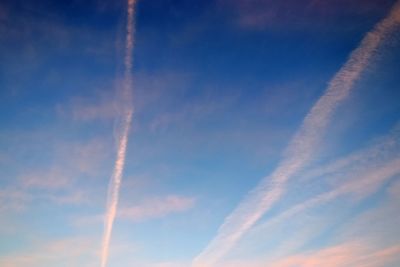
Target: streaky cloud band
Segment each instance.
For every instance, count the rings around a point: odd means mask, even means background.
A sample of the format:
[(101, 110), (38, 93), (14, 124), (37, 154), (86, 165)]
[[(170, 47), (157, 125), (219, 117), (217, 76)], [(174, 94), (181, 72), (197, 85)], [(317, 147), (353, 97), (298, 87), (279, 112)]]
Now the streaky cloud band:
[(129, 131), (132, 120), (134, 108), (132, 104), (132, 89), (133, 83), (132, 72), (135, 25), (134, 22), (136, 0), (128, 0), (128, 13), (126, 33), (126, 42), (124, 64), (125, 71), (120, 102), (121, 106), (120, 114), (119, 114), (121, 122), (118, 136), (117, 137), (117, 156), (114, 167), (113, 173), (111, 177), (108, 191), (106, 213), (104, 219), (104, 230), (101, 251), (101, 267), (106, 267), (109, 256), (109, 249), (113, 226), (117, 211), (118, 205), (119, 195), (124, 167), (129, 136)]
[(388, 16), (376, 25), (372, 31), (368, 32), (359, 45), (351, 54), (347, 61), (331, 80), (325, 92), (314, 105), (304, 119), (299, 129), (292, 139), (287, 148), (280, 163), (272, 174), (263, 178), (258, 186), (252, 190), (231, 214), (225, 220), (218, 230), (217, 234), (214, 238), (198, 256), (193, 259), (192, 266), (197, 267), (207, 267), (214, 266), (240, 239), (281, 197), (285, 193), (288, 180), (304, 168), (311, 160), (334, 111), (348, 96), (354, 87), (355, 83), (369, 64), (372, 57), (387, 36), (391, 34), (400, 23), (400, 2), (396, 2)]

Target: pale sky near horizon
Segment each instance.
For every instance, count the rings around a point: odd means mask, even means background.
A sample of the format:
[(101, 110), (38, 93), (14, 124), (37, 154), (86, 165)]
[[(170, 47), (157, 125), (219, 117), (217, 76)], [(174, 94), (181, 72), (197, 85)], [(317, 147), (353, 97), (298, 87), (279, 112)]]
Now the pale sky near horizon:
[[(109, 267), (354, 267), (395, 267), (400, 265), (400, 40), (400, 11), (395, 14), (390, 28), (372, 38), (379, 41), (375, 49), (361, 49), (362, 55), (355, 60), (359, 74), (353, 77), (348, 68), (341, 72), (343, 79), (354, 79), (346, 96), (334, 103), (323, 101), (308, 124), (303, 121), (357, 48), (364, 47), (360, 43), (375, 26), (390, 15), (396, 0), (138, 0), (135, 19), (136, 28), (133, 55), (133, 114), (117, 212), (110, 243)], [(123, 84), (127, 9), (126, 0), (51, 1), (47, 0), (1, 0), (0, 8), (0, 267), (99, 267), (107, 192), (116, 156), (119, 120), (118, 111), (122, 104), (115, 91)], [(262, 196), (277, 192), (267, 209), (257, 208)], [(287, 180), (273, 180), (276, 169), (288, 176)], [(333, 104), (332, 116), (322, 116)]]

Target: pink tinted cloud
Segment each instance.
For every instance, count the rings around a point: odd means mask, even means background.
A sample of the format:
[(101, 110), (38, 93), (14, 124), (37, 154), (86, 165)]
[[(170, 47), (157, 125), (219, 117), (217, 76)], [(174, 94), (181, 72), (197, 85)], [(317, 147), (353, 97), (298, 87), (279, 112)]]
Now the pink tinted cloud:
[[(61, 264), (67, 266), (94, 266), (94, 261), (93, 260), (96, 253), (93, 239), (86, 237), (71, 237), (71, 238), (42, 242), (27, 250), (5, 255), (4, 254), (0, 256), (0, 266), (11, 267), (40, 266), (55, 266)], [(82, 265), (83, 261), (86, 263)]]
[[(148, 198), (141, 202), (135, 205), (130, 206), (126, 205), (119, 208), (117, 213), (117, 217), (122, 220), (126, 220), (130, 221), (139, 222), (166, 217), (172, 214), (182, 213), (187, 211), (194, 207), (196, 200), (195, 198), (176, 195), (169, 195), (164, 197), (160, 197)], [(78, 226), (85, 226), (93, 224), (100, 223), (103, 221), (103, 215), (93, 215), (95, 216), (82, 217), (75, 219), (74, 224)]]
[(316, 27), (323, 25), (329, 25), (329, 21), (333, 21), (333, 19), (339, 16), (350, 14), (354, 16), (361, 15), (384, 10), (391, 4), (390, 1), (358, 0), (308, 0), (304, 1), (292, 0), (284, 0), (280, 1), (274, 0), (218, 0), (218, 6), (230, 13), (235, 24), (244, 29), (263, 29), (267, 28), (296, 27), (304, 25)]
[(274, 261), (260, 260), (240, 260), (221, 263), (221, 266), (228, 267), (311, 267), (356, 267), (384, 267), (388, 264), (398, 262), (400, 258), (399, 254), (400, 250), (400, 246), (391, 246), (379, 249), (372, 249), (368, 244), (359, 242), (347, 242), (313, 251), (290, 255)]
[(76, 97), (72, 98), (69, 102), (65, 104), (61, 104), (56, 107), (56, 110), (61, 117), (70, 118), (76, 121), (86, 122), (94, 120), (107, 120), (115, 118), (116, 114), (117, 114), (116, 99), (105, 91), (97, 91), (95, 94), (88, 98), (82, 97)]
[(22, 211), (26, 207), (26, 203), (30, 202), (32, 200), (32, 196), (26, 192), (12, 188), (5, 188), (0, 190), (0, 213), (9, 212), (17, 212)]
[(65, 163), (65, 168), (73, 171), (77, 173), (82, 174), (89, 176), (99, 176), (101, 168), (108, 156), (110, 156), (108, 140), (100, 138), (95, 138), (85, 142), (78, 142), (69, 144), (67, 143), (61, 145), (57, 148), (57, 152), (60, 158), (60, 161)]
[[(26, 167), (21, 168), (23, 171), (0, 190), (0, 212), (17, 213), (23, 212), (29, 207), (34, 207), (35, 203), (45, 201), (49, 204), (62, 205), (78, 205), (92, 203), (93, 199), (93, 192), (92, 188), (81, 187), (77, 189), (73, 187), (80, 182), (80, 178), (85, 177), (99, 177), (102, 173), (101, 167), (107, 155), (105, 151), (106, 147), (105, 141), (101, 139), (93, 139), (86, 142), (65, 142), (61, 141), (50, 144), (50, 148), (43, 146), (39, 142), (39, 147), (34, 149), (34, 153), (40, 153), (40, 149), (46, 150), (51, 155), (51, 159), (39, 168), (34, 169)], [(11, 157), (14, 162), (18, 160)]]
[(355, 242), (351, 243), (346, 243), (312, 252), (295, 255), (284, 258), (270, 265), (273, 267), (318, 267), (322, 266), (327, 267), (346, 267), (350, 266), (365, 267), (382, 267), (389, 262), (400, 259), (399, 254), (400, 250), (400, 246), (394, 246), (377, 250), (373, 250), (365, 244)]
[(59, 142), (54, 145), (54, 152), (52, 152), (52, 157), (56, 160), (57, 165), (50, 161), (48, 162), (47, 166), (40, 170), (27, 170), (20, 176), (19, 181), (22, 188), (52, 189), (53, 190), (66, 188), (72, 184), (77, 178), (83, 175), (88, 176), (95, 176), (99, 175), (102, 164), (107, 157), (106, 146), (105, 140), (93, 139), (86, 142)]
[(48, 189), (61, 189), (66, 187), (70, 185), (70, 181), (69, 177), (64, 174), (60, 169), (54, 168), (47, 171), (40, 171), (28, 173), (20, 177), (20, 183), (22, 188), (27, 188)]
[(79, 190), (75, 190), (70, 193), (61, 195), (50, 195), (46, 198), (54, 203), (61, 205), (78, 205), (87, 204), (91, 202), (89, 195), (87, 192)]
[(191, 198), (174, 195), (170, 195), (163, 198), (157, 198), (149, 199), (137, 206), (121, 208), (119, 212), (119, 218), (136, 221), (141, 221), (151, 219), (164, 217), (170, 214), (176, 213), (180, 213), (188, 210), (192, 208), (195, 203), (195, 199)]
[(16, 188), (8, 187), (0, 190), (0, 214), (20, 213), (26, 211), (27, 208), (34, 205), (36, 201), (45, 202), (48, 204), (63, 205), (79, 205), (88, 204), (92, 201), (88, 193), (82, 190), (76, 190), (65, 192), (67, 193), (52, 192), (52, 190), (44, 192), (43, 191), (37, 192), (33, 192), (26, 188)]
[(400, 197), (400, 181), (398, 178), (397, 180), (393, 182), (390, 186), (388, 191), (389, 191), (390, 196), (394, 199), (399, 199)]

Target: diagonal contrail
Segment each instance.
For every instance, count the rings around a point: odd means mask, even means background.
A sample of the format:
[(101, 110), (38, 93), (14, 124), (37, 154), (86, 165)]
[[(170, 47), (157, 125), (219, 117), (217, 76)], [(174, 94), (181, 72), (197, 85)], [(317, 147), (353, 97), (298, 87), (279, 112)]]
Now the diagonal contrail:
[(211, 267), (232, 248), (238, 241), (272, 206), (285, 193), (287, 181), (309, 163), (322, 137), (324, 131), (338, 105), (344, 101), (352, 90), (354, 84), (368, 65), (373, 55), (385, 39), (400, 23), (400, 2), (396, 2), (389, 15), (376, 25), (374, 29), (365, 36), (358, 48), (353, 51), (345, 64), (331, 80), (326, 91), (308, 113), (299, 129), (289, 144), (281, 161), (273, 173), (269, 176), (263, 178), (259, 185), (252, 191), (247, 196), (227, 218), (219, 229), (217, 235), (199, 255), (192, 262), (193, 267)]
[(260, 232), (271, 225), (276, 224), (289, 219), (289, 218), (306, 210), (325, 203), (346, 194), (355, 193), (371, 186), (377, 187), (400, 173), (400, 158), (398, 156), (381, 164), (377, 167), (372, 168), (355, 179), (354, 178), (350, 181), (343, 183), (339, 186), (331, 191), (325, 192), (294, 206), (268, 221), (251, 229)]
[(128, 12), (126, 35), (126, 41), (124, 65), (125, 70), (120, 102), (120, 114), (121, 124), (119, 129), (120, 133), (117, 139), (117, 155), (112, 176), (110, 182), (108, 191), (106, 212), (104, 220), (104, 229), (101, 252), (101, 267), (106, 267), (108, 261), (109, 251), (109, 246), (114, 222), (117, 210), (121, 182), (124, 166), (128, 141), (129, 131), (133, 115), (132, 94), (132, 66), (134, 42), (134, 38), (135, 26), (134, 21), (136, 0), (128, 0)]

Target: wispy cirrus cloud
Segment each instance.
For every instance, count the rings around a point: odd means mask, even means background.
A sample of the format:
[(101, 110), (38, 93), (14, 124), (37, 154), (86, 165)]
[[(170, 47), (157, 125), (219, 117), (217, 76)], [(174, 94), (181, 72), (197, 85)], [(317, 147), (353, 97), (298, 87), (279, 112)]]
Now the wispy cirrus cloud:
[(309, 182), (317, 178), (320, 179), (327, 176), (330, 177), (339, 175), (343, 176), (343, 173), (357, 172), (361, 169), (365, 169), (366, 166), (374, 166), (391, 159), (398, 153), (400, 146), (400, 125), (398, 122), (389, 133), (389, 134), (378, 138), (364, 148), (360, 150), (353, 152), (348, 155), (339, 158), (327, 164), (321, 164), (317, 167), (306, 170), (301, 174), (299, 179), (302, 182)]
[(117, 102), (114, 96), (111, 95), (104, 90), (98, 90), (90, 97), (80, 97), (78, 96), (74, 97), (66, 103), (56, 105), (56, 109), (57, 113), (63, 118), (70, 118), (75, 121), (80, 122), (86, 122), (100, 120), (110, 120), (115, 118), (117, 114)]
[[(138, 222), (142, 222), (150, 220), (162, 218), (175, 214), (183, 213), (188, 211), (194, 207), (196, 202), (196, 198), (177, 195), (169, 195), (162, 197), (148, 197), (136, 204), (132, 205), (122, 205), (119, 209), (116, 215), (118, 219), (128, 221)], [(75, 218), (74, 224), (80, 226), (90, 225), (96, 223), (101, 223), (103, 219), (103, 215), (96, 215), (92, 216)]]
[(305, 118), (301, 126), (289, 144), (282, 160), (272, 174), (264, 178), (258, 186), (253, 190), (249, 194), (227, 218), (219, 229), (217, 234), (202, 252), (193, 260), (193, 266), (214, 266), (218, 260), (226, 254), (238, 241), (281, 197), (286, 192), (287, 181), (309, 164), (313, 157), (334, 111), (347, 97), (351, 92), (355, 83), (369, 64), (372, 57), (388, 35), (394, 31), (400, 22), (400, 2), (397, 2), (386, 18), (376, 25), (374, 29), (365, 36), (359, 47), (352, 52), (348, 60), (331, 81), (326, 91), (312, 108)]
[(349, 197), (358, 199), (359, 202), (361, 199), (371, 195), (379, 189), (386, 182), (400, 173), (400, 157), (397, 157), (377, 167), (378, 166), (369, 167), (364, 165), (364, 169), (363, 172), (354, 174), (352, 173), (343, 173), (347, 178), (347, 180), (338, 185), (333, 189), (310, 198), (299, 204), (293, 206), (282, 213), (272, 218), (256, 227), (252, 230), (254, 234), (266, 231), (268, 227), (274, 224), (278, 224), (293, 217), (297, 214), (303, 213), (310, 209), (314, 208), (341, 197), (349, 196)]
[(17, 212), (21, 211), (25, 209), (26, 205), (32, 201), (32, 195), (27, 192), (21, 190), (17, 190), (9, 188), (5, 188), (0, 190), (0, 213), (5, 214), (3, 213)]
[(230, 267), (263, 267), (267, 265), (273, 267), (318, 267), (322, 266), (331, 267), (346, 267), (350, 266), (365, 267), (383, 267), (396, 263), (399, 259), (400, 246), (397, 245), (376, 249), (367, 244), (360, 242), (348, 242), (342, 243), (311, 251), (309, 251), (292, 255), (273, 261), (259, 260), (228, 261), (223, 263), (223, 266)]
[[(96, 137), (83, 142), (79, 141), (53, 140), (44, 133), (39, 132), (34, 134), (29, 135), (29, 143), (24, 142), (25, 146), (14, 145), (14, 150), (7, 154), (7, 165), (19, 170), (18, 172), (10, 174), (14, 179), (4, 180), (4, 184), (0, 192), (0, 210), (2, 214), (23, 213), (29, 210), (35, 210), (36, 204), (41, 203), (58, 206), (71, 205), (83, 205), (87, 206), (93, 204), (97, 189), (92, 186), (97, 180), (96, 177), (106, 175), (102, 171), (102, 167), (108, 156), (105, 150), (107, 141)], [(19, 133), (14, 136), (7, 137), (10, 143), (19, 142), (13, 139), (26, 140), (28, 133)], [(26, 155), (35, 155), (32, 162), (27, 162), (23, 160)]]
[(304, 267), (315, 267), (319, 266), (334, 267), (358, 266), (363, 267), (382, 267), (399, 258), (400, 246), (394, 246), (376, 250), (372, 249), (365, 244), (356, 242), (351, 242), (330, 247), (316, 251), (292, 256), (289, 257), (270, 264), (274, 267), (289, 267), (293, 266)]
[(51, 189), (49, 190), (61, 189), (71, 185), (71, 178), (67, 175), (59, 168), (54, 168), (44, 171), (36, 171), (38, 172), (33, 171), (25, 174), (20, 177), (20, 184), (22, 188), (35, 189)]
[[(278, 1), (272, 0), (218, 0), (218, 5), (229, 12), (234, 23), (241, 28), (255, 30), (290, 28), (306, 27), (310, 27), (314, 28), (322, 25), (326, 26), (331, 25), (333, 20), (337, 25), (338, 23), (334, 18), (347, 15), (360, 16), (385, 10), (392, 2), (388, 0), (377, 2), (373, 0), (328, 0), (324, 1), (314, 0), (299, 1), (293, 0)], [(326, 32), (327, 27), (323, 28)]]
[(61, 264), (67, 266), (67, 265), (74, 266), (93, 266), (96, 253), (94, 243), (95, 239), (88, 237), (71, 237), (63, 239), (55, 240), (44, 242), (37, 242), (34, 247), (21, 252), (0, 256), (0, 265), (10, 267), (36, 266), (57, 265)]
[[(398, 137), (393, 144), (393, 134), (380, 139), (382, 143), (374, 144), (368, 149), (363, 149), (328, 164), (332, 168), (321, 168), (330, 171), (325, 177), (314, 177), (327, 181), (338, 176), (343, 177), (330, 184), (330, 188), (319, 194), (314, 194), (300, 203), (290, 206), (283, 211), (251, 229), (238, 246), (229, 256), (236, 259), (236, 254), (248, 251), (254, 252), (254, 247), (261, 248), (260, 252), (264, 258), (261, 262), (270, 262), (278, 257), (291, 258), (292, 252), (304, 251), (305, 245), (311, 243), (320, 235), (329, 232), (338, 218), (331, 218), (332, 214), (321, 211), (339, 204), (347, 207), (337, 210), (336, 216), (340, 217), (340, 210), (347, 210), (355, 208), (383, 191), (384, 196), (381, 204), (375, 207), (369, 208), (364, 212), (347, 220), (340, 220), (341, 227), (335, 231), (335, 235), (330, 237), (328, 243), (338, 244), (357, 241), (368, 246), (371, 251), (377, 251), (398, 244), (399, 231), (397, 226), (400, 221), (396, 211), (399, 207), (397, 200), (400, 195), (399, 187), (400, 167), (400, 155), (397, 148), (400, 143)], [(374, 266), (383, 266), (383, 259), (377, 258)], [(344, 162), (351, 163), (352, 168), (338, 164)], [(376, 154), (376, 147), (385, 147), (385, 149)], [(374, 152), (363, 156), (361, 152)], [(358, 158), (355, 163), (347, 160)], [(357, 255), (348, 260), (357, 260)], [(287, 195), (296, 194), (292, 190)], [(307, 229), (312, 229), (309, 233)]]
[(69, 205), (88, 205), (93, 202), (91, 194), (84, 190), (62, 190), (63, 192), (51, 190), (50, 191), (46, 184), (46, 191), (40, 190), (39, 192), (35, 192), (31, 190), (33, 188), (26, 188), (6, 187), (0, 190), (0, 214), (6, 215), (7, 214), (23, 213), (23, 212), (41, 202), (49, 204), (62, 206)]
[(384, 198), (379, 204), (356, 215), (351, 219), (343, 224), (340, 228), (336, 236), (333, 238), (334, 242), (345, 242), (351, 240), (360, 240), (365, 243), (367, 243), (377, 249), (387, 246), (397, 245), (399, 242), (400, 230), (398, 226), (400, 222), (400, 215), (398, 211), (400, 208), (400, 202), (398, 201), (400, 194), (396, 189), (400, 183), (400, 175), (398, 174), (390, 180), (381, 179), (383, 180), (382, 186)]
[(136, 206), (130, 207), (121, 207), (118, 214), (118, 218), (134, 221), (140, 221), (158, 218), (164, 217), (171, 214), (184, 212), (194, 207), (195, 202), (194, 198), (185, 197), (174, 195), (170, 195), (163, 198), (152, 198), (148, 199), (143, 203)]
[(39, 149), (47, 149), (48, 157), (40, 162), (37, 167), (26, 168), (22, 169), (16, 180), (17, 182), (16, 186), (21, 188), (30, 189), (44, 189), (53, 190), (66, 189), (75, 183), (79, 181), (79, 177), (95, 177), (101, 174), (101, 167), (109, 156), (106, 151), (107, 144), (107, 140), (95, 137), (82, 142), (70, 141), (48, 141), (52, 145), (46, 144), (35, 144), (39, 147), (32, 150), (35, 153), (40, 153)]

